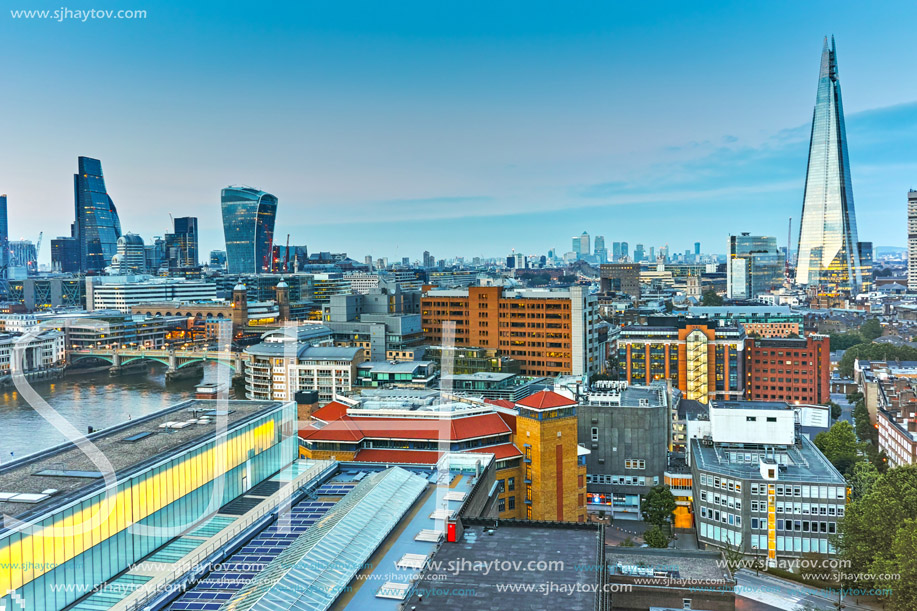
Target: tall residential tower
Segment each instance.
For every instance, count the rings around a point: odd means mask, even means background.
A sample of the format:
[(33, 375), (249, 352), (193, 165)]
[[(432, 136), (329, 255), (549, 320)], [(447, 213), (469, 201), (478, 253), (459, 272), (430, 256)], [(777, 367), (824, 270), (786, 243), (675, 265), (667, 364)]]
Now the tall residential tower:
[(814, 110), (796, 270), (796, 283), (804, 285), (819, 285), (823, 292), (834, 293), (839, 291), (858, 292), (863, 283), (859, 252), (852, 187), (835, 47), (832, 37), (830, 48), (826, 37), (822, 55), (816, 102)]

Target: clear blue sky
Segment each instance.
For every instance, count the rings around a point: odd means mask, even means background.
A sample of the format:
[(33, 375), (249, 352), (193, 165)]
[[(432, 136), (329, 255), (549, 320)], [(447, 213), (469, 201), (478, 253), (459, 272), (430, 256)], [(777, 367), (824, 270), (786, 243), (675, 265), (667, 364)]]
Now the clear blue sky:
[[(73, 212), (72, 176), (78, 155), (99, 157), (125, 229), (149, 237), (167, 231), (170, 213), (200, 217), (203, 252), (223, 246), (218, 193), (227, 184), (249, 184), (278, 195), (277, 242), (306, 243), (310, 250), (343, 250), (359, 260), (365, 255), (417, 258), (425, 248), (442, 257), (568, 251), (571, 236), (584, 230), (618, 240), (683, 250), (699, 239), (705, 252), (724, 251), (727, 233), (745, 231), (775, 235), (784, 243), (788, 216), (798, 227), (811, 116), (823, 36), (836, 35), (860, 238), (881, 245), (904, 245), (906, 189), (917, 186), (917, 50), (912, 43), (917, 7), (914, 3), (776, 2), (571, 3), (438, 1), (269, 3), (94, 0), (76, 8), (147, 9), (146, 20), (49, 21), (15, 19), (0, 12), (0, 48), (4, 61), (0, 123), (0, 193), (9, 193), (11, 237), (67, 235)], [(46, 0), (9, 0), (9, 9), (60, 8)]]

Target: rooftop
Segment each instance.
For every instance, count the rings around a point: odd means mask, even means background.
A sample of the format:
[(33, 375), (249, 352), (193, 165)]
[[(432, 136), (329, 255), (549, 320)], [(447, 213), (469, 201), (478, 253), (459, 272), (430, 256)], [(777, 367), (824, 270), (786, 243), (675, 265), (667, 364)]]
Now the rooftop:
[[(161, 411), (88, 435), (88, 439), (108, 462), (98, 465), (72, 441), (0, 466), (0, 513), (23, 520), (44, 514), (69, 502), (105, 487), (103, 469), (110, 467), (119, 480), (135, 471), (215, 435), (217, 424), (215, 416), (226, 416), (228, 429), (280, 407), (283, 403), (271, 401), (223, 401), (195, 399), (187, 401)], [(180, 424), (180, 428), (162, 427), (166, 423)]]
[(733, 401), (711, 401), (710, 407), (716, 409), (742, 409), (765, 410), (769, 411), (776, 410), (792, 410), (793, 408), (784, 401), (754, 401), (737, 400)]
[[(597, 595), (591, 586), (598, 583), (597, 571), (575, 568), (594, 566), (599, 558), (602, 530), (591, 524), (552, 523), (500, 520), (497, 528), (493, 529), (494, 520), (465, 520), (464, 524), (464, 535), (460, 543), (444, 543), (434, 555), (430, 570), (423, 574), (405, 608), (432, 609), (448, 611), (462, 611), (469, 609), (512, 610), (545, 608), (545, 591), (538, 589), (547, 582), (564, 590), (563, 607), (570, 609), (593, 609)], [(527, 570), (523, 568), (532, 562), (537, 565), (562, 567), (558, 569)], [(522, 586), (508, 595), (501, 590), (507, 583)], [(506, 562), (506, 566), (522, 565), (523, 569), (511, 568), (504, 570), (498, 566)], [(451, 567), (468, 567), (468, 570), (450, 570)], [(523, 584), (531, 584), (532, 590), (526, 590)]]
[[(824, 483), (828, 484), (845, 485), (845, 479), (807, 437), (800, 436), (798, 445), (786, 447), (777, 452), (778, 462), (782, 465), (778, 472), (779, 481)], [(754, 451), (760, 454), (763, 450), (724, 444), (710, 446), (702, 445), (698, 439), (690, 439), (691, 455), (698, 470), (717, 473), (752, 480), (761, 480), (759, 461), (743, 462), (732, 461), (732, 455), (743, 455)]]
[[(606, 546), (606, 563), (612, 571), (618, 566), (639, 566), (652, 568), (666, 572), (677, 572), (677, 578), (707, 583), (714, 582), (729, 582), (734, 581), (722, 567), (723, 558), (721, 553), (713, 551), (643, 548), (631, 548), (616, 546)], [(621, 574), (619, 570), (613, 573)]]

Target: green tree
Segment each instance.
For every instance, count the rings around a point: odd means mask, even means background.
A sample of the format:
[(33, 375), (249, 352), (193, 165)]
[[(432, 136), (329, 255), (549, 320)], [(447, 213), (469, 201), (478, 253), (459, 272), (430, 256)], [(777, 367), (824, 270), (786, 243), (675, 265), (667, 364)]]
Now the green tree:
[(657, 548), (667, 548), (669, 541), (668, 537), (659, 526), (654, 525), (645, 531), (643, 536), (644, 540), (650, 547)]
[(864, 338), (858, 333), (854, 332), (852, 333), (833, 333), (829, 334), (830, 350), (847, 350), (853, 346), (864, 342)]
[(635, 544), (633, 540), (629, 537), (628, 537), (618, 544), (618, 546), (625, 547), (635, 547)]
[(890, 568), (899, 574), (901, 578), (894, 582), (893, 591), (891, 599), (895, 609), (917, 609), (917, 565), (914, 561), (917, 556), (917, 520), (909, 519), (904, 522), (898, 530), (893, 540), (892, 547), (893, 562)]
[(842, 414), (842, 410), (841, 406), (836, 403), (832, 401), (829, 401), (824, 405), (830, 408), (831, 418), (833, 420), (837, 420)]
[(870, 494), (879, 478), (880, 474), (878, 468), (871, 462), (861, 461), (855, 464), (850, 475), (847, 479), (852, 491), (852, 500), (858, 500), (865, 497)]
[(862, 343), (853, 346), (846, 350), (838, 365), (838, 370), (842, 377), (851, 378), (853, 374), (853, 367), (855, 359), (878, 360), (917, 360), (917, 349), (909, 346), (897, 346), (886, 344)]
[(702, 298), (702, 306), (721, 306), (724, 302), (723, 298), (712, 289), (709, 289), (703, 293)]
[(645, 498), (642, 507), (642, 514), (645, 521), (652, 525), (661, 526), (670, 521), (672, 514), (676, 508), (676, 501), (668, 486), (664, 485), (657, 485), (652, 488)]
[(859, 440), (863, 442), (877, 443), (877, 431), (871, 422), (868, 409), (864, 400), (860, 399), (856, 404), (854, 408), (853, 413), (856, 429), (856, 435)]
[(859, 333), (868, 343), (883, 335), (883, 329), (877, 318), (869, 318), (859, 329)]
[[(839, 523), (839, 534), (834, 540), (843, 559), (850, 562), (850, 567), (843, 570), (846, 575), (858, 574), (855, 587), (893, 588), (895, 597), (905, 581), (903, 575), (911, 575), (911, 583), (917, 584), (917, 549), (914, 538), (917, 528), (917, 464), (892, 469), (878, 477), (871, 489), (866, 495), (849, 503), (846, 509), (845, 516)], [(883, 574), (901, 574), (903, 579), (892, 582), (879, 581), (875, 577)], [(895, 609), (915, 609), (913, 605), (896, 606)], [(905, 588), (900, 595), (909, 597), (913, 594)]]
[(814, 443), (825, 456), (841, 473), (846, 475), (851, 472), (855, 464), (862, 459), (858, 452), (857, 438), (853, 428), (848, 421), (841, 421), (834, 424), (828, 431), (819, 433), (815, 438)]

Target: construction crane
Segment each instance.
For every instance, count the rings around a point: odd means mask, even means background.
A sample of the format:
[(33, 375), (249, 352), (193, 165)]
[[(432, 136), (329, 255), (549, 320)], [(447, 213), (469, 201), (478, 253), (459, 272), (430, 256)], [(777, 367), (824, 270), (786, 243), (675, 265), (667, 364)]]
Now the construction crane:
[(36, 259), (36, 265), (37, 267), (37, 262), (40, 252), (42, 243), (43, 235), (43, 231), (39, 233), (39, 234), (36, 245), (36, 251), (35, 255)]
[(289, 254), (290, 234), (287, 234), (286, 239), (286, 245), (283, 264), (283, 272), (288, 273)]

